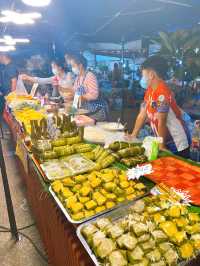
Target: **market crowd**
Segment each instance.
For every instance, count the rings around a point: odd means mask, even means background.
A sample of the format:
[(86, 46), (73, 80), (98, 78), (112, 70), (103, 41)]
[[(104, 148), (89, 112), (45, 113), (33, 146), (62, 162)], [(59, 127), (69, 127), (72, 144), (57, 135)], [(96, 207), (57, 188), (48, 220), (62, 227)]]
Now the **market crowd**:
[[(0, 92), (1, 114), (3, 113), (5, 102), (5, 96), (11, 92), (17, 90), (20, 85), (19, 80), (29, 84), (49, 85), (51, 89), (45, 96), (47, 98), (61, 98), (67, 112), (71, 107), (80, 108), (88, 111), (88, 116), (97, 122), (102, 121), (107, 121), (109, 118), (109, 99), (102, 94), (97, 79), (97, 75), (88, 68), (87, 61), (83, 55), (79, 54), (66, 54), (63, 60), (55, 59), (51, 61), (51, 69), (52, 75), (48, 77), (31, 76), (26, 73), (19, 73), (11, 57), (7, 54), (0, 54), (1, 74), (1, 88)], [(148, 121), (154, 135), (163, 138), (163, 143), (159, 145), (162, 150), (169, 150), (175, 154), (189, 158), (191, 138), (187, 123), (184, 119), (184, 113), (177, 103), (173, 92), (165, 80), (168, 69), (167, 63), (162, 57), (156, 56), (150, 56), (142, 65), (140, 75), (141, 76), (139, 89), (144, 96), (138, 116), (132, 132), (127, 138), (136, 138), (144, 125)], [(111, 77), (112, 87), (120, 88), (122, 80), (122, 71), (118, 64), (114, 64), (114, 68)]]

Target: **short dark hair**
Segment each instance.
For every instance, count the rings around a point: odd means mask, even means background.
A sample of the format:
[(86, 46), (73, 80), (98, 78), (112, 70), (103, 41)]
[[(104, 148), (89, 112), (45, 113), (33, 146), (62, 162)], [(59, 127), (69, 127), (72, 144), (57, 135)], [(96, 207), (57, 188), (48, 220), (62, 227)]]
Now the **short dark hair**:
[(71, 56), (71, 59), (75, 61), (76, 64), (81, 65), (86, 69), (87, 67), (87, 59), (81, 54), (75, 54)]
[(167, 77), (168, 68), (168, 64), (166, 60), (163, 57), (155, 55), (150, 57), (142, 64), (141, 68), (142, 70), (146, 69), (150, 69), (156, 72), (159, 77), (163, 79), (166, 79)]

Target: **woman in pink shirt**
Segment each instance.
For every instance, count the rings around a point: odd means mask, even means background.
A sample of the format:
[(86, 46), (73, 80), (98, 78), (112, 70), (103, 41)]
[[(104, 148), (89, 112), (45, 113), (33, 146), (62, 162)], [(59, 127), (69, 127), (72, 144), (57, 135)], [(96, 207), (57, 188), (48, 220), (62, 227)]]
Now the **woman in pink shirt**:
[(71, 58), (70, 62), (72, 67), (72, 71), (76, 76), (76, 78), (74, 84), (73, 89), (75, 96), (75, 97), (79, 99), (78, 102), (79, 107), (86, 109), (89, 111), (89, 116), (96, 120), (97, 121), (103, 121), (107, 120), (108, 111), (108, 107), (106, 101), (101, 98), (100, 95), (98, 83), (95, 75), (91, 71), (87, 71), (87, 60), (81, 55), (73, 55)]

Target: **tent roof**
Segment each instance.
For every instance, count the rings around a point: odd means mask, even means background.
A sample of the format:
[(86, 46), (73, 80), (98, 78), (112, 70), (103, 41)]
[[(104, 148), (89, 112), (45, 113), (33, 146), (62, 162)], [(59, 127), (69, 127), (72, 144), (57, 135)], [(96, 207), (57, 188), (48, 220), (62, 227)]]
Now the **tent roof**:
[[(22, 26), (8, 25), (5, 33), (14, 35), (18, 37), (28, 37), (32, 39), (33, 45), (41, 47), (41, 43), (47, 49), (48, 43), (56, 40), (59, 45), (64, 46), (65, 44), (65, 49), (73, 47), (79, 42), (83, 43), (100, 42), (105, 42), (120, 43), (123, 37), (125, 41), (136, 40), (146, 36), (150, 36), (162, 30), (173, 31), (180, 28), (188, 28), (196, 25), (200, 20), (199, 16), (200, 12), (200, 0), (108, 0), (52, 0), (51, 5), (45, 8), (33, 8), (26, 6), (19, 0), (15, 2), (15, 9), (23, 11), (38, 11), (42, 13), (43, 17), (41, 21), (31, 26)], [(12, 1), (5, 0), (1, 0), (0, 10), (8, 9)], [(4, 31), (3, 25), (0, 23), (0, 31), (2, 35)]]

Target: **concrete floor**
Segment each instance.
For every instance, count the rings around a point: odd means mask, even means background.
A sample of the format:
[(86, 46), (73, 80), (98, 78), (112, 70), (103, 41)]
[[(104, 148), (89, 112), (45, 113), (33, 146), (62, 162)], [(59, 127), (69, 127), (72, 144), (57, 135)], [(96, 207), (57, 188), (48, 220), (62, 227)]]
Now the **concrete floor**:
[[(2, 142), (8, 177), (11, 191), (14, 208), (18, 227), (23, 227), (35, 223), (26, 200), (26, 195), (25, 188), (19, 173), (15, 156), (15, 150), (12, 144), (12, 141), (9, 134), (6, 134), (5, 138)], [(46, 266), (48, 265), (38, 254), (30, 242), (26, 238), (22, 237), (20, 241), (17, 243), (12, 239), (10, 233), (0, 233), (0, 266)], [(7, 227), (9, 227), (9, 223), (8, 219), (2, 180), (0, 175), (0, 225)], [(39, 249), (45, 254), (40, 238), (37, 228), (34, 226), (28, 229), (21, 231), (31, 238)]]

